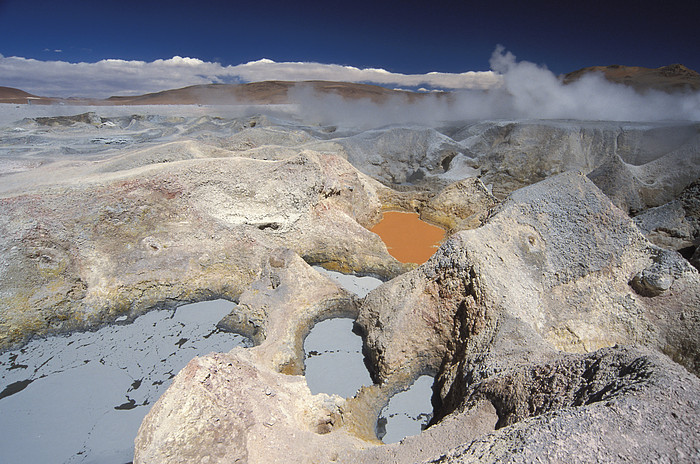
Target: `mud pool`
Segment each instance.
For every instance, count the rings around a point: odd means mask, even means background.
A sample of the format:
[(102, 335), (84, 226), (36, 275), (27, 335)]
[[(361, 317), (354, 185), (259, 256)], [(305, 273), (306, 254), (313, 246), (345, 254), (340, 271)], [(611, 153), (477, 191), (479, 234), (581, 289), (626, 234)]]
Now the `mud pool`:
[(235, 346), (250, 346), (248, 340), (239, 335), (218, 331), (216, 323), (234, 307), (234, 303), (223, 299), (181, 306), (176, 311), (156, 310), (137, 318), (133, 323), (108, 326), (94, 332), (77, 333), (34, 340), (19, 350), (0, 353), (0, 463), (86, 463), (123, 464), (133, 459), (133, 440), (141, 423), (151, 406), (168, 387), (172, 379), (193, 357), (215, 351), (229, 351)]
[(312, 266), (315, 270), (325, 275), (345, 289), (355, 294), (360, 298), (364, 298), (370, 291), (379, 286), (383, 282), (379, 279), (368, 276), (359, 276), (344, 274), (333, 271), (329, 271), (320, 266)]
[(418, 378), (406, 391), (400, 392), (393, 396), (387, 405), (382, 411), (378, 420), (376, 429), (378, 437), (386, 444), (397, 443), (407, 436), (416, 435), (426, 428), (432, 416), (432, 406), (431, 402), (433, 378), (425, 375)]
[[(214, 351), (225, 352), (236, 346), (251, 346), (250, 341), (239, 335), (222, 332), (215, 326), (236, 304), (225, 300), (213, 300), (181, 306), (176, 311), (154, 310), (129, 323), (125, 321), (90, 332), (36, 339), (19, 349), (0, 354), (0, 463), (84, 463), (123, 464), (133, 459), (133, 440), (143, 419), (152, 405), (167, 388), (176, 374), (194, 357)], [(363, 362), (361, 337), (352, 332), (353, 319), (335, 318), (317, 323), (305, 341), (306, 376), (310, 391), (352, 397), (362, 385), (373, 384)], [(378, 430), (387, 444), (420, 432), (430, 412), (431, 377), (420, 378), (409, 391), (395, 395), (382, 413)], [(346, 275), (315, 268), (362, 298), (381, 283), (377, 278)]]
[(390, 254), (399, 261), (406, 263), (414, 263), (421, 264), (428, 260), (435, 252), (445, 234), (444, 230), (439, 227), (429, 224), (419, 219), (418, 213), (412, 213), (393, 211), (388, 211), (383, 213), (383, 219), (370, 230), (379, 235), (385, 243)]
[(346, 318), (334, 318), (316, 324), (304, 342), (305, 358), (305, 374), (309, 388), (313, 394), (321, 393), (336, 394), (343, 397), (352, 397), (362, 385), (372, 385), (372, 381), (363, 361), (361, 337), (352, 332), (353, 320)]
[[(305, 360), (305, 374), (310, 391), (315, 394), (320, 393), (337, 394), (343, 397), (352, 397), (361, 386), (373, 384), (364, 363), (361, 337), (353, 332), (353, 320), (348, 318), (334, 318), (316, 324), (304, 342)], [(432, 406), (431, 401), (433, 378), (429, 376), (421, 376), (408, 389), (393, 396), (378, 418), (377, 427), (377, 436), (386, 443), (395, 443), (408, 436), (419, 434), (427, 425), (432, 415)], [(319, 267), (314, 268), (337, 281), (340, 285), (362, 297), (382, 283), (380, 280), (370, 277), (358, 277), (325, 270)]]

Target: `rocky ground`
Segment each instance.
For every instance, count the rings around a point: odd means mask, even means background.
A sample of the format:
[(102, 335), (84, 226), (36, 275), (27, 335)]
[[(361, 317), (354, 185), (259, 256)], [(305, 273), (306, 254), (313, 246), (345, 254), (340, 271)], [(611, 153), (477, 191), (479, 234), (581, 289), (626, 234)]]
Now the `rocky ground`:
[[(218, 325), (250, 337), (256, 346), (194, 358), (146, 416), (136, 439), (135, 462), (431, 462), (631, 461), (692, 462), (699, 460), (700, 326), (699, 223), (700, 127), (697, 123), (623, 123), (568, 121), (464, 121), (428, 127), (396, 126), (361, 131), (350, 127), (316, 125), (268, 116), (219, 117), (170, 114), (111, 115), (102, 108), (99, 113), (31, 118), (3, 126), (0, 163), (0, 348), (19, 348), (34, 336), (97, 328), (123, 318), (130, 320), (152, 309), (222, 296), (239, 304)], [(374, 383), (351, 398), (311, 393), (304, 378), (303, 340), (315, 323), (333, 317), (352, 317), (363, 337), (365, 357)], [(379, 237), (368, 231), (386, 209), (411, 210), (448, 229), (448, 238), (429, 261), (416, 268), (392, 259)], [(434, 376), (432, 426), (421, 434), (393, 445), (381, 445), (374, 430), (378, 415), (391, 397), (425, 374)], [(366, 296), (353, 295), (310, 266), (382, 278), (385, 282)]]

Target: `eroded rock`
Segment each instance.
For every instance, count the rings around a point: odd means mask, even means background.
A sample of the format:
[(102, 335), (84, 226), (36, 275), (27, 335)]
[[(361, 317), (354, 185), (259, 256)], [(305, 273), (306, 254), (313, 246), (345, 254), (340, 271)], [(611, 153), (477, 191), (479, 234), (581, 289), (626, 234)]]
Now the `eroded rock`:
[(643, 213), (634, 218), (635, 222), (649, 240), (658, 246), (675, 250), (679, 250), (693, 245), (695, 233), (693, 225), (686, 218), (686, 214), (681, 202), (676, 199), (664, 205), (649, 209)]
[(449, 230), (455, 230), (475, 228), (481, 225), (481, 221), (486, 218), (488, 210), (498, 204), (498, 200), (493, 196), (478, 178), (469, 178), (451, 184), (436, 195), (421, 209), (421, 218), (425, 221), (438, 224)]
[(697, 268), (700, 268), (700, 261), (698, 257), (698, 248), (700, 244), (700, 180), (696, 180), (684, 189), (677, 198), (661, 206), (649, 209), (633, 219), (651, 242), (661, 247), (679, 251)]
[(347, 159), (365, 173), (388, 184), (418, 183), (427, 176), (439, 174), (448, 170), (450, 162), (457, 154), (466, 151), (459, 143), (433, 129), (420, 127), (411, 128), (397, 127), (391, 127), (384, 129), (367, 131), (335, 140), (342, 146), (347, 154)]
[[(304, 448), (289, 453), (307, 460), (309, 450), (321, 446), (337, 462), (417, 462), (461, 462), (468, 459), (509, 460), (514, 449), (541, 453), (557, 461), (577, 456), (616, 460), (621, 444), (607, 445), (600, 433), (623, 430), (634, 447), (633, 456), (673, 455), (671, 429), (685, 427), (684, 439), (689, 443), (677, 456), (690, 456), (698, 437), (686, 425), (696, 417), (698, 381), (660, 355), (626, 348), (602, 348), (619, 343), (641, 343), (664, 351), (692, 371), (699, 372), (696, 334), (699, 326), (700, 279), (697, 272), (677, 254), (666, 252), (649, 243), (630, 219), (581, 173), (569, 172), (520, 190), (492, 210), (483, 227), (454, 234), (426, 264), (393, 279), (370, 293), (361, 305), (358, 322), (365, 332), (367, 353), (377, 385), (367, 387), (337, 407), (342, 425), (330, 418), (320, 427), (312, 426), (325, 441), (320, 445), (316, 437), (299, 442), (284, 430), (266, 440)], [(396, 445), (376, 447), (372, 439), (372, 422), (391, 395), (425, 372), (436, 375), (435, 396), (436, 422), (427, 432)], [(578, 445), (562, 446), (546, 436), (569, 428), (596, 444), (583, 451)], [(638, 273), (651, 283), (654, 276), (663, 276), (663, 290), (653, 296), (632, 282)], [(281, 347), (271, 344), (272, 351), (253, 349), (251, 356), (261, 356), (256, 366), (267, 366)], [(643, 418), (660, 413), (668, 405), (679, 410), (662, 425)], [(647, 446), (646, 431), (657, 437), (662, 447), (654, 451)], [(249, 462), (264, 462), (276, 453), (276, 449), (250, 458)], [(636, 421), (632, 424), (615, 412), (631, 408)], [(154, 415), (155, 422), (172, 416), (177, 406)], [(272, 258), (270, 270), (284, 268), (284, 259)], [(560, 352), (593, 352), (587, 355), (564, 355)], [(693, 412), (685, 417), (678, 413), (687, 407)], [(267, 277), (267, 290), (274, 286), (274, 278)], [(161, 458), (135, 462), (162, 462)]]
[(654, 256), (652, 265), (637, 273), (629, 283), (635, 291), (641, 295), (651, 297), (655, 297), (669, 290), (676, 279), (680, 278), (687, 267), (682, 258), (678, 254), (668, 251), (660, 251)]
[(316, 322), (333, 317), (356, 317), (358, 310), (356, 298), (329, 279), (316, 271), (290, 249), (282, 248), (273, 251), (263, 269), (260, 278), (251, 284), (240, 297), (238, 306), (217, 325), (221, 328), (248, 336), (259, 346), (258, 350), (267, 353), (266, 359), (271, 368), (286, 374), (302, 375), (304, 362), (303, 341)]
[[(461, 123), (449, 129), (392, 127), (365, 132), (298, 125), (261, 117), (236, 120), (144, 117), (103, 118), (82, 115), (48, 122), (31, 121), (3, 140), (28, 152), (18, 173), (9, 163), (0, 190), (0, 348), (20, 343), (31, 335), (87, 328), (163, 306), (221, 295), (241, 303), (220, 325), (255, 337), (256, 348), (196, 358), (182, 371), (143, 424), (136, 442), (136, 462), (439, 462), (504, 461), (539, 457), (553, 461), (616, 461), (626, 449), (633, 460), (693, 460), (697, 455), (698, 380), (656, 352), (608, 346), (633, 343), (659, 349), (697, 375), (700, 291), (699, 273), (678, 256), (651, 245), (625, 213), (640, 214), (637, 222), (651, 240), (666, 234), (663, 246), (678, 247), (696, 239), (697, 193), (688, 184), (698, 177), (698, 124), (647, 124), (566, 121)], [(356, 316), (356, 300), (309, 269), (306, 263), (393, 279), (373, 292), (363, 301), (359, 315), (375, 385), (363, 388), (354, 398), (310, 394), (302, 376), (302, 340), (314, 322), (335, 315)], [(412, 271), (390, 258), (378, 238), (366, 230), (387, 206), (420, 211), (457, 231), (428, 263)], [(390, 397), (422, 374), (434, 375), (435, 424), (422, 434), (392, 446), (378, 446), (373, 422)], [(57, 141), (63, 142), (60, 162), (52, 150)]]
[(630, 348), (607, 348), (585, 355), (572, 355), (560, 357), (549, 363), (506, 370), (472, 386), (463, 406), (467, 412), (491, 403), (499, 413), (498, 430), (480, 436), (426, 462), (441, 463), (550, 462), (636, 462), (650, 459), (673, 462), (694, 462), (697, 458), (700, 434), (694, 424), (700, 410), (697, 393), (700, 386), (698, 379), (658, 353)]
[(383, 446), (359, 437), (351, 409), (358, 404), (325, 394), (311, 395), (302, 377), (281, 375), (257, 363), (255, 349), (195, 358), (180, 374), (145, 419), (136, 441), (135, 463), (196, 462), (243, 462), (256, 463), (283, 462), (397, 463), (428, 462), (509, 462), (517, 458), (574, 462), (642, 460), (650, 456), (692, 463), (700, 440), (695, 424), (698, 418), (700, 381), (664, 356), (647, 349), (614, 347), (583, 355), (558, 355), (543, 363), (527, 363), (500, 371), (470, 386), (457, 409), (418, 436), (410, 437), (397, 444)]
[(126, 314), (132, 317), (157, 305), (170, 306), (216, 296), (234, 300), (257, 278), (271, 250), (282, 245), (293, 249), (308, 261), (332, 268), (390, 277), (407, 268), (389, 256), (381, 239), (364, 228), (379, 220), (381, 207), (372, 182), (341, 158), (305, 151), (294, 157), (275, 162), (239, 158), (186, 160), (105, 175), (97, 173), (70, 184), (36, 188), (30, 193), (19, 193), (0, 197), (0, 250), (3, 256), (0, 271), (0, 347), (16, 346), (31, 335), (88, 328)]
[[(495, 210), (483, 227), (454, 234), (426, 264), (381, 286), (369, 294), (362, 305), (358, 321), (366, 332), (367, 349), (376, 371), (375, 380), (389, 382), (392, 376), (407, 372), (441, 371), (441, 393), (446, 399), (453, 390), (452, 381), (465, 375), (480, 376), (485, 353), (504, 348), (512, 362), (530, 353), (543, 353), (555, 349), (573, 352), (585, 352), (620, 343), (641, 343), (660, 348), (694, 372), (699, 372), (699, 348), (694, 336), (700, 326), (700, 279), (696, 270), (677, 255), (666, 255), (646, 240), (631, 220), (582, 174), (570, 171), (516, 192)], [(653, 298), (639, 296), (629, 284), (632, 277), (646, 269), (669, 277), (664, 294)], [(656, 261), (668, 263), (659, 266), (670, 271), (655, 271)]]
[(303, 377), (284, 375), (260, 365), (253, 351), (235, 350), (227, 354), (214, 354), (192, 360), (175, 379), (172, 385), (154, 406), (142, 424), (136, 440), (134, 463), (246, 462), (251, 463), (290, 462), (330, 462), (338, 460), (340, 451), (367, 447), (368, 444), (342, 431), (328, 432), (343, 425), (342, 411), (345, 401), (339, 397), (322, 394), (311, 395)]
[(697, 123), (682, 123), (653, 125), (633, 123), (550, 121), (491, 121), (468, 124), (450, 137), (462, 145), (464, 153), (471, 153), (475, 160), (474, 166), (485, 185), (492, 184), (495, 197), (503, 198), (515, 190), (569, 170), (579, 170), (592, 176), (599, 188), (611, 197), (616, 205), (625, 210), (631, 209), (637, 212), (649, 207), (659, 206), (673, 199), (700, 174), (700, 154)]

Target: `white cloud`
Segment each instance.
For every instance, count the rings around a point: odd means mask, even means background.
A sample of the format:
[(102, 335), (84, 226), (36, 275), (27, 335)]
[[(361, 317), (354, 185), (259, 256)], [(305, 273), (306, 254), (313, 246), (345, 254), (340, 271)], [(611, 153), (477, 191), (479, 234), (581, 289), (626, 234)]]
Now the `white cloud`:
[[(452, 120), (508, 118), (609, 120), (618, 121), (700, 120), (700, 92), (672, 94), (650, 91), (642, 95), (623, 85), (610, 83), (600, 75), (590, 74), (571, 84), (565, 85), (547, 69), (526, 61), (519, 61), (499, 46), (491, 57), (492, 72), (401, 74), (379, 69), (304, 62), (275, 62), (266, 58), (234, 66), (225, 66), (192, 58), (177, 57), (149, 62), (111, 59), (92, 63), (73, 63), (0, 56), (0, 85), (15, 87), (35, 94), (53, 96), (84, 96), (105, 97), (116, 94), (123, 95), (138, 94), (213, 82), (242, 82), (269, 80), (327, 80), (377, 83), (393, 88), (414, 88), (427, 93), (424, 97), (409, 103), (397, 98), (380, 105), (367, 100), (346, 101), (337, 95), (318, 95), (309, 89), (293, 89), (289, 97), (297, 103), (305, 117), (327, 122), (372, 126), (394, 123), (433, 122)], [(429, 92), (436, 88), (455, 90), (449, 97)]]
[(308, 80), (329, 80), (415, 87), (419, 86), (449, 89), (481, 89), (490, 88), (500, 83), (500, 77), (492, 72), (402, 74), (374, 68), (361, 69), (356, 67), (308, 62), (275, 62), (266, 58), (234, 66), (226, 66), (193, 58), (176, 56), (169, 59), (160, 59), (150, 62), (107, 59), (94, 63), (73, 63), (62, 61), (43, 61), (18, 57), (5, 57), (0, 54), (0, 85), (19, 88), (38, 95), (63, 97), (76, 96), (103, 98), (113, 95), (134, 95), (200, 84), (281, 80), (295, 81)]
[(258, 81), (275, 79), (296, 81), (309, 80), (325, 80), (355, 82), (365, 82), (384, 85), (396, 85), (409, 87), (426, 86), (448, 89), (481, 89), (492, 88), (500, 83), (500, 77), (491, 71), (484, 72), (446, 73), (409, 74), (393, 73), (383, 69), (373, 68), (362, 69), (350, 66), (304, 62), (282, 62), (278, 63), (268, 59), (264, 59), (240, 65), (225, 68), (245, 81)]

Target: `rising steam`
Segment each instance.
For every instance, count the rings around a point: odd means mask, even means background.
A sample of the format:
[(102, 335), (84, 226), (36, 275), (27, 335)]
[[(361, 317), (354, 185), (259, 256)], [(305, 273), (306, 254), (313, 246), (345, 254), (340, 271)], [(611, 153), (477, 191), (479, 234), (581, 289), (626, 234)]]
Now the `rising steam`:
[(490, 90), (469, 90), (453, 92), (450, 96), (430, 94), (410, 103), (401, 97), (391, 98), (381, 104), (365, 100), (354, 101), (344, 100), (338, 95), (319, 95), (308, 87), (298, 86), (289, 93), (290, 98), (300, 106), (302, 117), (322, 123), (346, 125), (365, 128), (407, 123), (430, 124), (460, 120), (497, 119), (560, 119), (626, 121), (700, 120), (700, 92), (668, 93), (652, 90), (642, 94), (625, 85), (612, 83), (599, 74), (587, 74), (577, 81), (566, 85), (547, 68), (525, 61), (517, 61), (514, 55), (498, 46), (490, 59), (491, 69), (502, 76), (502, 85)]

